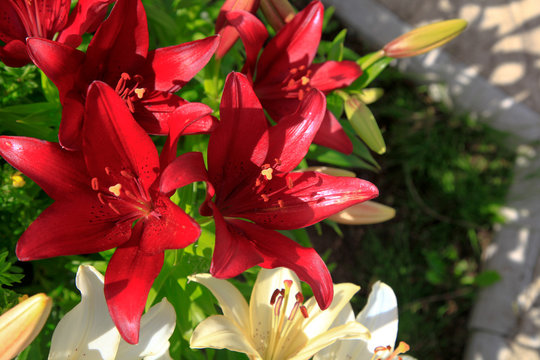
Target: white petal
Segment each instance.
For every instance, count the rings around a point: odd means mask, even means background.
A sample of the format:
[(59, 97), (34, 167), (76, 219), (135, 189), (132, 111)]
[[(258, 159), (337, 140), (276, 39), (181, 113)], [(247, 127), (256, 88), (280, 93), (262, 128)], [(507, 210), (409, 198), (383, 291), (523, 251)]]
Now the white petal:
[(200, 283), (209, 289), (218, 301), (224, 315), (237, 323), (242, 328), (248, 330), (249, 328), (249, 319), (248, 304), (240, 292), (232, 284), (225, 280), (212, 277), (210, 274), (196, 274), (198, 275), (189, 276), (187, 279)]
[(270, 333), (272, 332), (272, 321), (274, 309), (270, 303), (272, 295), (276, 289), (284, 289), (284, 280), (291, 280), (290, 298), (286, 310), (286, 314), (290, 314), (295, 302), (295, 295), (301, 291), (299, 279), (294, 272), (286, 268), (276, 268), (274, 269), (261, 269), (258, 275), (252, 291), (250, 302), (251, 330), (251, 336), (258, 350), (261, 351), (266, 348), (269, 342)]
[(315, 354), (340, 339), (369, 339), (369, 330), (354, 320), (343, 325), (331, 329), (310, 340), (307, 345), (295, 354), (291, 354), (294, 356), (286, 357), (290, 360), (305, 360), (310, 358)]
[(236, 323), (232, 321), (228, 318), (222, 315), (215, 315), (209, 317), (200, 323), (195, 329), (190, 340), (190, 346), (193, 348), (202, 348), (227, 349), (233, 351), (244, 353), (256, 359), (262, 359), (252, 344), (251, 339), (247, 338), (243, 330), (238, 327)]
[(80, 265), (76, 277), (76, 285), (81, 293), (81, 302), (77, 305), (61, 319), (53, 334), (49, 356), (49, 359), (57, 359), (61, 360), (82, 358), (90, 360), (107, 360), (115, 358), (120, 340), (120, 336), (109, 314), (103, 291), (103, 277), (93, 266)]
[(367, 349), (372, 353), (377, 346), (386, 346), (390, 345), (393, 349), (397, 337), (398, 325), (398, 320), (397, 299), (391, 287), (379, 281), (374, 284), (366, 305), (358, 315), (356, 320), (369, 329), (371, 333), (371, 338), (368, 342)]
[[(338, 340), (333, 344), (327, 347), (320, 351), (314, 356), (314, 360), (327, 360), (346, 359), (346, 356), (348, 353), (347, 349), (342, 349), (345, 347), (349, 348), (351, 344), (355, 344), (356, 340)], [(351, 321), (355, 321), (354, 313), (351, 305), (348, 302), (340, 312), (330, 327), (333, 328)]]
[(304, 323), (304, 331), (310, 339), (311, 338), (329, 329), (342, 310), (349, 302), (354, 295), (360, 288), (359, 286), (349, 283), (334, 284), (334, 297), (332, 303), (326, 310), (322, 311), (313, 299), (311, 299), (306, 303), (309, 316)]
[(117, 360), (129, 360), (141, 358), (148, 360), (153, 359), (170, 359), (168, 351), (170, 345), (168, 340), (174, 331), (176, 320), (176, 315), (173, 306), (164, 298), (160, 303), (151, 307), (147, 313), (142, 316), (139, 343), (135, 345), (129, 344), (122, 339), (118, 351)]

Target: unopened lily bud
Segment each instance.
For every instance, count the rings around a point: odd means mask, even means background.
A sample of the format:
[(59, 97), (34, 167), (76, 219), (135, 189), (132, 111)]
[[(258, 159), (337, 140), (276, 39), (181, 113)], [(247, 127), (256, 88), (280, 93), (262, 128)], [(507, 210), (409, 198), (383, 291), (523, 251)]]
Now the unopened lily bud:
[(372, 113), (369, 109), (366, 104), (362, 102), (358, 96), (354, 95), (346, 98), (344, 105), (346, 115), (352, 126), (355, 132), (366, 144), (369, 148), (379, 154), (383, 154), (386, 150), (386, 146), (380, 130), (376, 121)]
[(314, 166), (304, 169), (304, 171), (313, 171), (318, 172), (329, 175), (334, 176), (356, 177), (355, 173), (351, 171), (343, 169), (324, 166)]
[(392, 219), (395, 215), (395, 210), (391, 207), (372, 201), (365, 201), (365, 202), (354, 205), (327, 218), (341, 224), (354, 225), (363, 225), (380, 223)]
[(425, 53), (433, 49), (441, 46), (450, 41), (461, 33), (467, 27), (467, 21), (460, 19), (452, 19), (431, 24), (419, 27), (391, 41), (383, 47), (384, 55), (395, 58), (411, 57)]
[(41, 293), (28, 298), (12, 308), (0, 316), (0, 360), (9, 360), (16, 356), (30, 344), (39, 333), (44, 325), (51, 310), (52, 304), (52, 300), (46, 294)]
[(261, 0), (260, 6), (263, 13), (265, 17), (269, 23), (276, 32), (280, 30), (285, 24), (291, 21), (296, 14), (295, 10), (288, 0)]

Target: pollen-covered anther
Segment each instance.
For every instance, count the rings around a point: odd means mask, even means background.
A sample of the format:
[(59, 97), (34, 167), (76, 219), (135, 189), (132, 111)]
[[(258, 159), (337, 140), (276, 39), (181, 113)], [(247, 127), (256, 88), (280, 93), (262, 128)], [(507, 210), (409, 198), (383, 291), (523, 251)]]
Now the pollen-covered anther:
[(265, 194), (261, 194), (261, 198), (262, 198), (264, 202), (268, 202), (269, 200), (269, 196)]
[(278, 205), (281, 209), (282, 208), (284, 207), (284, 203), (283, 200), (279, 199), (281, 200), (278, 200)]
[(142, 99), (146, 91), (146, 88), (136, 88), (134, 91), (138, 98), (138, 99)]
[(287, 178), (287, 185), (288, 189), (292, 189), (293, 187), (293, 182), (292, 178), (288, 177)]
[(304, 85), (304, 86), (308, 84), (310, 82), (310, 78), (306, 76), (302, 76), (301, 81), (302, 85)]
[(261, 170), (261, 175), (263, 175), (266, 179), (267, 180), (272, 180), (273, 168), (269, 167), (268, 168)]
[(117, 197), (119, 197), (122, 186), (119, 182), (118, 184), (109, 187), (108, 190)]

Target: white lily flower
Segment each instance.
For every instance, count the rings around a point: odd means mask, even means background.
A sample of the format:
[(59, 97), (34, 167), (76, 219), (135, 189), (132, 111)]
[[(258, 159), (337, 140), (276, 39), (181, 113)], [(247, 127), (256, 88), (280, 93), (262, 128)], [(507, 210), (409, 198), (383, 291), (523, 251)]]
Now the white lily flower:
[(53, 334), (48, 360), (73, 360), (78, 359), (91, 360), (134, 359), (157, 360), (171, 359), (168, 351), (170, 345), (168, 340), (174, 331), (176, 316), (173, 306), (165, 298), (142, 316), (141, 321), (139, 343), (135, 345), (129, 344), (122, 339), (109, 314), (104, 294), (104, 276), (93, 267), (86, 265), (80, 265), (76, 277), (76, 285), (81, 293), (81, 302), (65, 315), (58, 324)]
[(247, 354), (251, 360), (302, 360), (311, 358), (314, 354), (339, 339), (369, 339), (369, 333), (364, 326), (354, 321), (330, 328), (335, 319), (359, 288), (353, 284), (346, 283), (334, 285), (334, 299), (328, 309), (321, 311), (313, 297), (303, 304), (299, 278), (290, 269), (279, 268), (271, 270), (261, 269), (253, 288), (249, 305), (238, 290), (229, 281), (214, 278), (209, 274), (198, 274), (188, 278), (204, 285), (215, 295), (224, 314), (211, 316), (199, 324), (192, 335), (190, 342), (191, 348), (205, 348), (226, 349)]
[[(399, 355), (409, 350), (409, 346), (405, 342), (400, 342), (398, 346), (394, 348), (398, 330), (398, 319), (397, 300), (392, 288), (384, 283), (377, 281), (373, 286), (366, 305), (358, 315), (356, 321), (366, 326), (369, 330), (371, 334), (371, 338), (366, 341), (361, 340), (357, 341), (339, 341), (316, 354), (313, 360), (339, 360), (343, 359), (368, 360), (394, 360), (401, 359), (415, 360), (412, 357)], [(339, 326), (345, 322), (354, 320), (354, 314), (351, 305), (347, 304), (331, 326)]]

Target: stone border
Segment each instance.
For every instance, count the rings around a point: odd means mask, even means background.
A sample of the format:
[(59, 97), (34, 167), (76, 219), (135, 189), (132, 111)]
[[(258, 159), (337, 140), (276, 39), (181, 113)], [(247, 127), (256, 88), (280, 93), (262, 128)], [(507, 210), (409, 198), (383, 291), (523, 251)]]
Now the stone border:
[[(478, 115), (481, 119), (495, 128), (514, 135), (510, 141), (518, 149), (519, 155), (515, 169), (515, 178), (510, 190), (507, 205), (504, 211), (507, 221), (496, 234), (494, 240), (484, 255), (484, 268), (497, 270), (503, 276), (501, 281), (481, 291), (471, 316), (469, 326), (471, 334), (464, 358), (468, 360), (540, 359), (540, 238), (540, 180), (540, 146), (520, 145), (537, 143), (540, 138), (540, 115), (494, 86), (466, 65), (455, 61), (440, 48), (425, 55), (407, 59), (400, 59), (397, 66), (404, 71), (420, 74), (425, 80), (445, 83), (453, 100), (459, 108)], [(376, 47), (380, 47), (400, 35), (412, 29), (386, 8), (373, 0), (323, 0), (326, 6), (333, 5), (336, 9), (336, 13), (347, 26)]]

